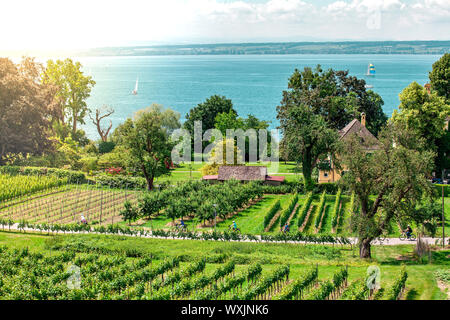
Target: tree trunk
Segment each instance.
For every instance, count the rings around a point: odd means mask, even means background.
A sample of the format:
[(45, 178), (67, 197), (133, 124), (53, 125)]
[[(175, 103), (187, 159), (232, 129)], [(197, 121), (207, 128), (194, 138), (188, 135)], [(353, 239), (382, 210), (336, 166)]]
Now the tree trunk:
[(75, 114), (73, 116), (73, 133), (75, 134), (77, 131), (77, 118)]
[(153, 189), (153, 185), (154, 179), (153, 177), (148, 177), (146, 174), (146, 179), (148, 187), (148, 191), (151, 191)]
[(309, 152), (306, 152), (302, 162), (302, 170), (304, 178), (304, 182), (306, 191), (308, 191), (312, 190), (313, 186), (313, 182), (311, 177), (312, 173), (312, 166), (311, 162), (312, 160), (310, 156), (309, 157)]
[(360, 250), (360, 258), (371, 258), (371, 243), (372, 239), (370, 238), (363, 238), (361, 241), (359, 246)]

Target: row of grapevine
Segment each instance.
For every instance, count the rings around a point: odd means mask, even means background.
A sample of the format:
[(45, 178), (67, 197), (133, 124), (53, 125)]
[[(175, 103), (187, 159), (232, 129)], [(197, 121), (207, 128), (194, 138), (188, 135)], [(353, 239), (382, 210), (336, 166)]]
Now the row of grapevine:
[(283, 288), (274, 298), (276, 300), (301, 300), (303, 297), (305, 292), (311, 289), (317, 283), (318, 279), (318, 269), (317, 267), (303, 274), (297, 279), (288, 285)]
[(339, 187), (339, 189), (336, 196), (335, 203), (333, 208), (332, 219), (332, 227), (333, 229), (337, 227), (337, 225), (339, 217), (340, 210), (339, 210), (341, 207), (341, 195), (342, 191)]
[(270, 297), (274, 290), (273, 289), (278, 291), (282, 288), (281, 283), (288, 280), (289, 276), (290, 269), (289, 265), (281, 265), (270, 274), (265, 276), (254, 285), (249, 287), (249, 288), (240, 294), (235, 296), (233, 300), (251, 300), (261, 298), (265, 298)]
[(52, 176), (12, 176), (0, 174), (0, 201), (2, 202), (26, 195), (34, 193), (39, 191), (44, 190), (50, 189), (56, 186), (60, 186), (67, 183), (67, 179), (62, 179)]
[(284, 226), (289, 219), (298, 201), (298, 195), (297, 192), (291, 200), (287, 208), (281, 213), (280, 220), (280, 227)]
[(298, 222), (297, 224), (299, 228), (302, 226), (307, 216), (311, 203), (313, 199), (313, 193), (311, 192), (310, 191), (307, 195), (305, 200), (301, 208), (299, 215)]
[(321, 196), (319, 202), (319, 204), (316, 209), (315, 218), (316, 216), (315, 222), (315, 226), (316, 230), (318, 230), (323, 216), (325, 205), (326, 195), (326, 191), (324, 191)]
[(387, 290), (385, 294), (385, 298), (388, 300), (399, 300), (405, 288), (406, 282), (408, 275), (404, 267), (403, 267), (399, 276), (395, 281), (393, 285)]
[(339, 271), (333, 275), (332, 281), (329, 280), (322, 282), (320, 286), (316, 289), (310, 292), (307, 297), (308, 300), (325, 300), (334, 299), (338, 297), (342, 293), (343, 289), (347, 285), (348, 273), (346, 268), (344, 268)]
[(280, 201), (279, 199), (269, 208), (264, 217), (264, 228), (268, 227), (271, 221), (276, 214), (277, 214), (281, 207)]

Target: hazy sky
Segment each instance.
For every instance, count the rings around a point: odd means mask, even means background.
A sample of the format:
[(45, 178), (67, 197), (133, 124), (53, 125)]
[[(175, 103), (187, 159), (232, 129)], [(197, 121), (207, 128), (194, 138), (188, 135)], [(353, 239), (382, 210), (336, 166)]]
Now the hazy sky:
[(255, 0), (62, 0), (2, 0), (0, 4), (0, 50), (19, 49), (69, 49), (108, 46), (169, 43), (192, 43), (270, 41), (370, 40), (450, 40), (450, 0)]

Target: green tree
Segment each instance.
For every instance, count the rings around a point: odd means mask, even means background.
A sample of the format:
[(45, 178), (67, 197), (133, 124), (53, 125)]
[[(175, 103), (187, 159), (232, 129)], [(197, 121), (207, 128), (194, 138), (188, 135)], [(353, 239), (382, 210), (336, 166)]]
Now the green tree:
[(52, 84), (58, 88), (57, 95), (61, 107), (57, 116), (57, 120), (63, 124), (69, 123), (72, 133), (76, 135), (78, 123), (83, 124), (85, 123), (84, 119), (89, 110), (86, 103), (86, 99), (90, 96), (91, 90), (95, 83), (90, 76), (85, 76), (81, 70), (82, 66), (79, 62), (74, 62), (70, 59), (63, 60), (49, 60), (43, 76), (43, 82), (46, 84)]
[(193, 138), (194, 130), (194, 121), (202, 121), (203, 134), (206, 130), (214, 128), (216, 115), (222, 113), (229, 113), (230, 111), (237, 115), (237, 112), (233, 109), (233, 105), (231, 100), (223, 96), (213, 95), (204, 102), (193, 108), (189, 112), (186, 116), (186, 120), (184, 123), (184, 128), (188, 130)]
[(312, 175), (312, 170), (316, 167), (320, 160), (335, 152), (339, 138), (336, 130), (329, 127), (327, 123), (323, 117), (314, 113), (311, 107), (302, 104), (298, 105), (290, 105), (285, 108), (279, 108), (277, 117), (280, 121), (280, 126), (283, 136), (281, 143), (281, 148), (288, 151), (290, 158), (302, 164), (302, 168), (306, 190), (311, 190), (313, 186)]
[(414, 81), (400, 93), (400, 101), (399, 110), (394, 111), (392, 118), (393, 122), (401, 123), (408, 128), (412, 129), (421, 137), (427, 141), (427, 145), (429, 149), (437, 152), (435, 164), (438, 171), (445, 169), (448, 164), (446, 155), (450, 152), (447, 132), (444, 128), (446, 119), (450, 114), (450, 105), (446, 104), (444, 98), (439, 96), (434, 92), (428, 93), (426, 89)]
[(434, 153), (426, 149), (426, 142), (413, 131), (400, 124), (391, 123), (379, 134), (378, 148), (372, 152), (367, 152), (368, 147), (373, 146), (375, 142), (368, 139), (363, 141), (355, 134), (346, 141), (340, 154), (341, 160), (348, 170), (340, 181), (351, 191), (355, 193), (360, 209), (352, 213), (351, 224), (358, 237), (361, 258), (371, 258), (371, 242), (391, 228), (391, 223), (407, 218), (412, 220), (418, 212), (415, 208), (426, 199), (432, 202), (433, 190), (432, 185), (427, 179), (432, 169)]
[(349, 123), (353, 118), (359, 118), (361, 113), (365, 112), (367, 121), (367, 128), (376, 136), (387, 120), (387, 116), (383, 112), (382, 107), (384, 103), (380, 96), (372, 91), (367, 91), (365, 87), (366, 84), (364, 80), (348, 75), (348, 71), (336, 71), (332, 69), (323, 70), (319, 64), (314, 70), (308, 67), (301, 71), (296, 69), (290, 78), (288, 84), (288, 90), (283, 92), (283, 97), (280, 108), (303, 104), (309, 106), (314, 114), (321, 115), (327, 122), (330, 127), (339, 130)]
[(179, 114), (170, 109), (165, 109), (160, 105), (154, 104), (148, 108), (140, 111), (135, 114), (134, 119), (128, 119), (116, 129), (115, 135), (118, 143), (126, 148), (128, 152), (123, 155), (127, 160), (128, 163), (127, 168), (134, 168), (142, 173), (147, 182), (149, 191), (153, 189), (154, 178), (170, 172), (171, 152), (177, 141), (172, 141), (170, 136), (175, 129), (180, 128), (179, 118)]
[(55, 96), (55, 87), (50, 85), (41, 83), (41, 74), (44, 67), (33, 60), (34, 59), (27, 58), (17, 65), (7, 58), (0, 58), (0, 164), (3, 163), (3, 158), (8, 154), (24, 154), (40, 155), (46, 152), (53, 150), (54, 145), (51, 139), (52, 132), (50, 119), (54, 116), (57, 108)]
[(431, 89), (435, 92), (440, 96), (446, 99), (447, 104), (450, 104), (450, 53), (446, 53), (437, 61), (433, 65), (432, 70), (429, 74), (431, 85)]

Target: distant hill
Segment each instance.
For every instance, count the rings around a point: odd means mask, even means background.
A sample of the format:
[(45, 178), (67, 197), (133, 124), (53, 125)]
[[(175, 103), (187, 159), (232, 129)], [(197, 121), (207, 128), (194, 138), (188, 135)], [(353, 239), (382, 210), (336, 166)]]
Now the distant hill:
[(300, 42), (278, 43), (264, 43), (208, 44), (174, 45), (144, 46), (134, 47), (120, 47), (98, 48), (78, 53), (82, 56), (149, 56), (172, 55), (233, 55), (256, 54), (442, 54), (450, 52), (450, 41), (368, 41), (366, 42)]

